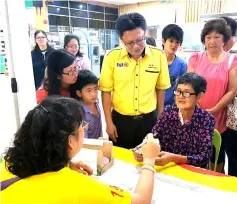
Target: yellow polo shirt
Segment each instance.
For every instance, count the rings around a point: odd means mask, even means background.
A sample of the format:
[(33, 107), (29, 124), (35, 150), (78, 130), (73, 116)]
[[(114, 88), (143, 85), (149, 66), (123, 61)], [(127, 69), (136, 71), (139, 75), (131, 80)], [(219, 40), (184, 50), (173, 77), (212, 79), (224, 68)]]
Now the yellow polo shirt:
[[(38, 175), (32, 176), (28, 178), (20, 180), (11, 185), (3, 191), (0, 191), (0, 203), (5, 204), (80, 204), (109, 204), (107, 203), (116, 204), (131, 204), (132, 198), (130, 193), (117, 188), (112, 186), (106, 185), (102, 183), (97, 180), (79, 173), (70, 169), (66, 167), (56, 172), (50, 172)], [(14, 176), (10, 176), (3, 166), (2, 164), (1, 181)]]
[(167, 60), (163, 53), (157, 48), (148, 45), (145, 47), (145, 51), (142, 57), (137, 61), (130, 57), (126, 49), (127, 48), (118, 47), (110, 51), (104, 58), (103, 65), (99, 82), (99, 89), (104, 92), (112, 92), (112, 103), (115, 110), (121, 114), (130, 116), (150, 113), (155, 110), (157, 101), (156, 94), (156, 89), (164, 90), (170, 88), (170, 80), (167, 62)]

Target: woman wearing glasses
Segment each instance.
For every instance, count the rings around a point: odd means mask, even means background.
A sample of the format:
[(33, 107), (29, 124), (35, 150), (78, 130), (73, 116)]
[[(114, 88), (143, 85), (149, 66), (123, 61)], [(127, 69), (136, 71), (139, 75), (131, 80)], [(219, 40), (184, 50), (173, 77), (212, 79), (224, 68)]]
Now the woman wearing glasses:
[(151, 202), (154, 186), (154, 164), (156, 155), (159, 153), (159, 145), (152, 139), (147, 142), (143, 149), (144, 159), (144, 164), (140, 171), (140, 177), (133, 193), (111, 186), (104, 184), (97, 180), (81, 173), (77, 167), (84, 168), (70, 161), (80, 150), (83, 145), (85, 124), (82, 119), (84, 118), (84, 113), (83, 108), (77, 100), (59, 96), (51, 96), (46, 99), (27, 114), (25, 120), (20, 128), (17, 132), (13, 143), (14, 145), (8, 149), (4, 158), (6, 161), (1, 163), (1, 189), (0, 194), (2, 202), (10, 204), (21, 203), (30, 203), (39, 204), (41, 203), (54, 204), (80, 203), (85, 204), (122, 204), (146, 204)]
[(35, 46), (31, 53), (32, 57), (33, 70), (34, 74), (35, 86), (36, 91), (40, 86), (44, 77), (46, 65), (46, 58), (53, 50), (54, 49), (49, 46), (47, 37), (46, 33), (42, 30), (37, 30), (34, 35), (36, 45)]
[(36, 93), (37, 99), (37, 104), (39, 103), (45, 98), (50, 95), (59, 95), (67, 97), (69, 97), (73, 95), (73, 91), (71, 89), (71, 85), (75, 83), (77, 81), (78, 73), (78, 67), (76, 63), (75, 62), (75, 58), (72, 54), (62, 49), (60, 50), (56, 50), (51, 53), (48, 58), (47, 61), (46, 77), (45, 78), (42, 85)]
[(78, 36), (77, 36), (73, 34), (69, 34), (65, 36), (64, 41), (64, 49), (65, 49), (76, 57), (76, 62), (79, 69), (79, 70), (86, 69), (91, 70), (90, 62), (88, 58), (85, 55), (81, 53), (80, 48), (80, 42)]
[[(153, 128), (152, 132), (160, 141), (161, 148), (162, 152), (157, 155), (156, 161), (156, 165), (165, 165), (170, 162), (174, 162), (178, 164), (188, 164), (204, 168), (207, 168), (211, 157), (212, 149), (212, 140), (215, 124), (214, 117), (207, 111), (198, 107), (197, 105), (199, 100), (201, 99), (205, 92), (207, 83), (203, 77), (193, 73), (186, 73), (178, 79), (174, 93), (175, 95), (175, 105), (166, 107)], [(142, 161), (142, 155), (135, 152), (134, 155), (137, 161)]]

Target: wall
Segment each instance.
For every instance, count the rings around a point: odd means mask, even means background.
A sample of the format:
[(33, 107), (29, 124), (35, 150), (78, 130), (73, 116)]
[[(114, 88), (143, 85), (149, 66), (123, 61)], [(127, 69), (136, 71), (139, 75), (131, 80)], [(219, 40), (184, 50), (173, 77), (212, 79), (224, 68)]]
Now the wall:
[(237, 1), (235, 0), (225, 0), (224, 12), (227, 13), (234, 13), (235, 12), (236, 14), (237, 10)]
[(40, 29), (46, 31), (44, 32), (48, 32), (49, 31), (48, 18), (48, 10), (45, 4), (45, 0), (43, 0), (43, 6), (40, 10), (40, 8), (34, 8), (35, 12), (35, 23), (36, 29)]
[[(82, 0), (78, 1), (84, 3), (92, 4), (100, 6), (114, 8), (118, 8), (118, 6), (116, 5), (104, 3), (96, 1), (91, 1), (85, 0), (87, 1), (80, 1)], [(75, 1), (77, 0), (73, 0)]]
[(142, 14), (146, 19), (149, 27), (150, 26), (165, 25), (171, 23), (176, 23), (180, 24), (184, 23), (185, 19), (185, 4), (184, 0), (173, 0), (172, 2), (168, 3), (162, 3), (158, 1), (154, 2), (150, 2), (142, 3), (135, 4), (123, 5), (119, 7), (120, 11), (120, 15), (121, 14), (132, 12), (138, 12)]

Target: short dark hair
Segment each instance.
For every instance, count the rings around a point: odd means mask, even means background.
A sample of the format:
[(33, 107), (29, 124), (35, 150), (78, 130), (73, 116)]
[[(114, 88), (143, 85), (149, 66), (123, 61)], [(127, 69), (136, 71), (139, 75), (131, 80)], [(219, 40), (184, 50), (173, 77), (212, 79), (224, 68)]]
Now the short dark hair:
[(179, 84), (190, 84), (193, 88), (195, 92), (196, 96), (197, 95), (202, 92), (205, 93), (206, 91), (207, 82), (204, 77), (201, 76), (195, 73), (189, 72), (191, 73), (186, 73), (177, 79), (176, 85), (176, 89)]
[(229, 25), (231, 29), (231, 34), (232, 36), (236, 36), (237, 28), (237, 21), (229, 17), (220, 17), (223, 19), (227, 22), (227, 25)]
[(164, 40), (165, 42), (168, 39), (174, 39), (181, 42), (179, 43), (182, 44), (183, 40), (184, 33), (181, 27), (175, 24), (170, 24), (166, 26), (162, 31), (162, 37)]
[(222, 35), (223, 35), (224, 39), (224, 43), (226, 44), (230, 37), (229, 34), (227, 27), (227, 24), (225, 20), (220, 18), (218, 19), (213, 19), (206, 22), (203, 29), (201, 33), (201, 41), (204, 45), (205, 41), (205, 36), (209, 34), (210, 32), (214, 31)]
[(47, 90), (48, 91), (48, 95), (60, 95), (60, 91), (61, 83), (59, 77), (61, 77), (62, 73), (63, 73), (63, 69), (71, 65), (75, 61), (75, 57), (70, 53), (63, 49), (58, 49), (60, 50), (55, 50), (51, 52), (47, 58), (47, 65), (46, 76), (44, 80), (43, 81), (43, 88)]
[(141, 28), (142, 30), (146, 31), (147, 27), (147, 24), (145, 18), (140, 14), (135, 12), (133, 13), (124, 14), (118, 17), (120, 18), (117, 19), (115, 27), (116, 27), (116, 30), (120, 38), (122, 37), (125, 31), (133, 30), (137, 28)]
[(83, 69), (85, 70), (80, 70), (78, 76), (77, 82), (73, 85), (71, 86), (76, 89), (74, 90), (78, 90), (80, 91), (86, 86), (90, 84), (98, 84), (98, 80), (99, 80), (94, 73), (89, 70)]
[(54, 96), (49, 96), (33, 109), (30, 110), (21, 126), (16, 133), (13, 143), (13, 147), (8, 148), (4, 157), (8, 171), (21, 178), (25, 178), (30, 176), (52, 171), (57, 171), (67, 166), (71, 156), (68, 155), (68, 139), (69, 135), (79, 136), (73, 131), (77, 131), (81, 124), (84, 116), (84, 109), (77, 100), (68, 97)]
[(150, 36), (149, 36), (147, 37), (146, 38), (146, 44), (156, 47), (156, 42), (154, 38)]
[(78, 36), (74, 34), (69, 34), (65, 36), (64, 39), (64, 48), (65, 50), (67, 45), (68, 47), (69, 42), (73, 39), (77, 40), (79, 47), (78, 54), (77, 52), (76, 56), (83, 57), (83, 53), (80, 52), (80, 41)]

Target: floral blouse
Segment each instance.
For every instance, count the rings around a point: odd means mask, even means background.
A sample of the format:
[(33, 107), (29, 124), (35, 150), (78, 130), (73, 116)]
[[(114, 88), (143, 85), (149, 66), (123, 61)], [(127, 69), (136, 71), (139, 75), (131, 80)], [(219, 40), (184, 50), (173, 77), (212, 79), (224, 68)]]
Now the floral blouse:
[(171, 106), (167, 106), (164, 110), (163, 114), (160, 116), (152, 130), (153, 134), (160, 140), (161, 150), (168, 152), (185, 156), (187, 156), (188, 164), (204, 168), (208, 167), (209, 162), (212, 152), (212, 140), (214, 132), (215, 125), (215, 121), (213, 116), (208, 112), (203, 109), (196, 107), (193, 115), (189, 122), (182, 124), (182, 120), (179, 113), (179, 110), (176, 105)]

